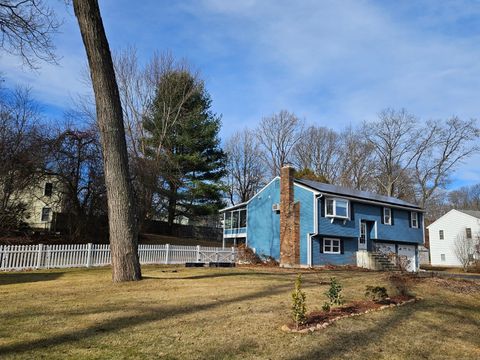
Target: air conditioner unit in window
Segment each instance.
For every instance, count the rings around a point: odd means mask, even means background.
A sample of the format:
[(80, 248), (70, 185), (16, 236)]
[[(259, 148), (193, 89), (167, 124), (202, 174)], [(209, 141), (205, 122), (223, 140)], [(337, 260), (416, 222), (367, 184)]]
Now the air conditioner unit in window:
[(272, 205), (272, 211), (276, 211), (279, 212), (280, 210), (280, 204), (276, 204), (278, 203)]

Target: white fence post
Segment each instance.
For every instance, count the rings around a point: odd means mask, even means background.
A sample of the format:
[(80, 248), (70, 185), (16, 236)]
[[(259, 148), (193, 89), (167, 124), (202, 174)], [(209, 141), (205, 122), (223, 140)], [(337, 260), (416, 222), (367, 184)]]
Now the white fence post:
[(234, 262), (235, 262), (235, 247), (232, 247), (231, 250), (231, 261)]
[(165, 264), (168, 264), (169, 262), (169, 249), (170, 245), (168, 244), (166, 244), (166, 251)]
[(0, 245), (0, 269), (4, 267), (4, 255), (3, 257), (4, 252), (4, 250), (3, 252), (4, 246), (2, 245)]
[(200, 262), (201, 261), (200, 254), (200, 245), (197, 245), (196, 250), (196, 262)]
[(51, 245), (47, 245), (46, 248), (47, 246), (46, 257), (45, 266), (47, 269), (50, 268), (51, 252)]
[(92, 243), (88, 243), (87, 246), (87, 258), (86, 267), (91, 267), (91, 263), (92, 257), (91, 259), (92, 253)]
[(39, 244), (38, 247), (36, 262), (36, 264), (35, 268), (38, 269), (41, 267), (42, 253), (43, 248), (43, 244)]

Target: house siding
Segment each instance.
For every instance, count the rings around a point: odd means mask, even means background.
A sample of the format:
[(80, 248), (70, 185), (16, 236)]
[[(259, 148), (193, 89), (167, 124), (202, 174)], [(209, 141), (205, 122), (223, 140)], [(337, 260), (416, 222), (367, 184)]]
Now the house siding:
[(356, 265), (356, 252), (358, 249), (358, 238), (334, 237), (340, 239), (343, 252), (342, 254), (327, 254), (323, 253), (323, 236), (315, 236), (312, 240), (312, 265), (324, 265), (328, 264), (335, 265)]
[(278, 260), (280, 256), (280, 217), (278, 213), (272, 210), (272, 205), (280, 203), (280, 178), (273, 181), (253, 198), (247, 206), (247, 236), (248, 246), (254, 249), (258, 255), (271, 256)]
[[(465, 234), (466, 228), (471, 228), (473, 237), (480, 235), (480, 219), (479, 219), (456, 210), (452, 210), (427, 227), (428, 228), (430, 239), (430, 250), (431, 264), (435, 266), (461, 266), (461, 263), (455, 255), (454, 246), (457, 236)], [(440, 241), (439, 234), (439, 230), (444, 230), (444, 239)], [(441, 261), (441, 254), (445, 254), (445, 261)]]
[[(280, 202), (280, 180), (276, 179), (255, 196), (247, 206), (248, 215), (247, 220), (247, 232), (248, 246), (255, 249), (257, 255), (272, 256), (278, 261), (280, 257), (280, 217), (278, 213), (272, 210), (272, 205)], [(294, 201), (300, 203), (300, 264), (306, 265), (308, 256), (308, 235), (314, 232), (314, 222), (313, 209), (314, 193), (295, 184), (294, 187)]]
[[(353, 217), (350, 213), (351, 220), (334, 219), (332, 223), (331, 218), (324, 216), (325, 197), (322, 197), (319, 202), (319, 213), (323, 214), (319, 218), (319, 234), (323, 236), (341, 236), (345, 237), (358, 238), (360, 231), (360, 224), (361, 220), (371, 222), (370, 235), (370, 240), (388, 241), (417, 244), (423, 244), (422, 214), (418, 211), (419, 221), (419, 228), (411, 228), (409, 224), (409, 211), (393, 208), (393, 215), (394, 221), (393, 225), (388, 225), (382, 224), (382, 215), (383, 207), (379, 205), (375, 205), (367, 204), (351, 201), (351, 206)], [(371, 241), (368, 244), (368, 250), (371, 250)]]

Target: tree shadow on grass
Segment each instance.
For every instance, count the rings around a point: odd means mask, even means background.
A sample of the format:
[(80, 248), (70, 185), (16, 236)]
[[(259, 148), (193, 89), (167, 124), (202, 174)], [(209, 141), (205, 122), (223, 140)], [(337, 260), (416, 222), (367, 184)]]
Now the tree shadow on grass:
[(215, 278), (228, 277), (235, 277), (248, 276), (255, 277), (272, 276), (276, 276), (280, 278), (286, 275), (294, 275), (298, 274), (294, 272), (289, 273), (281, 272), (283, 273), (267, 272), (262, 272), (258, 273), (252, 272), (239, 272), (234, 271), (230, 272), (225, 272), (204, 274), (200, 275), (180, 276), (167, 277), (159, 276), (143, 276), (143, 279), (149, 279), (172, 280), (194, 280)]
[(17, 284), (24, 283), (29, 283), (47, 281), (55, 280), (63, 276), (64, 272), (51, 272), (47, 273), (27, 272), (20, 273), (0, 273), (0, 286), (5, 285)]
[[(103, 334), (113, 332), (142, 324), (163, 320), (173, 317), (204, 311), (234, 303), (238, 303), (279, 294), (291, 290), (291, 285), (278, 286), (271, 290), (271, 288), (225, 300), (218, 300), (204, 304), (185, 306), (181, 307), (169, 306), (154, 306), (144, 307), (142, 311), (134, 315), (123, 316), (101, 322), (83, 329), (71, 331), (45, 338), (8, 345), (0, 346), (0, 357), (10, 354), (18, 355), (22, 353), (64, 344), (73, 343)], [(97, 312), (103, 312), (102, 307)]]

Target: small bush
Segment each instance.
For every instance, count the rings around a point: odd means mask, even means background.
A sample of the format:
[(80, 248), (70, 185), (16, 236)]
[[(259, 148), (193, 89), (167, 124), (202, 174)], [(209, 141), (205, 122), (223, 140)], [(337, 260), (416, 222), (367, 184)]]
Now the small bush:
[(397, 274), (393, 274), (389, 276), (389, 280), (392, 285), (396, 290), (398, 294), (398, 295), (405, 296), (412, 296), (411, 289), (412, 285), (412, 281), (411, 277), (407, 275)]
[(297, 278), (295, 282), (295, 287), (292, 293), (292, 317), (295, 323), (297, 328), (301, 325), (305, 323), (306, 319), (306, 294), (302, 291), (301, 287), (302, 283), (301, 274), (298, 274)]
[(330, 304), (327, 302), (325, 302), (322, 306), (322, 310), (326, 312), (329, 312), (331, 308)]
[(388, 294), (386, 289), (385, 287), (375, 286), (366, 286), (365, 295), (366, 298), (369, 298), (374, 301), (380, 301), (384, 300), (388, 298)]
[(330, 305), (340, 305), (344, 303), (343, 297), (341, 293), (343, 287), (333, 276), (330, 280), (330, 287), (328, 291), (324, 294), (328, 297)]

